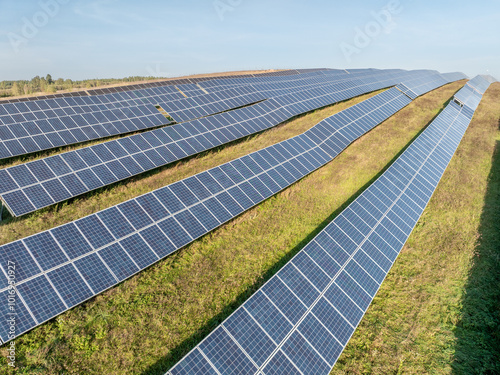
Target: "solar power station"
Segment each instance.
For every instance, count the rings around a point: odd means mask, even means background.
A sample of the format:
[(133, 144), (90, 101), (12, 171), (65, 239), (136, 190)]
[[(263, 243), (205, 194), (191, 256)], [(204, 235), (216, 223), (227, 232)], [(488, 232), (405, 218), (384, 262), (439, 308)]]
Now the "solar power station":
[[(16, 337), (122, 282), (288, 187), (328, 163), (355, 141), (421, 96), (441, 86), (467, 78), (464, 74), (421, 70), (412, 71), (364, 69), (349, 70), (303, 69), (261, 74), (174, 80), (67, 94), (0, 102), (0, 160), (78, 143), (137, 132), (131, 135), (0, 169), (0, 198), (13, 217), (18, 217), (271, 128), (296, 116), (377, 90), (385, 90), (318, 123), (304, 133), (67, 224), (0, 246), (0, 299), (7, 301), (9, 291), (7, 262), (19, 265), (16, 271), (17, 313)], [(448, 105), (387, 170), (260, 289), (180, 361), (166, 375), (221, 374), (273, 375), (278, 374), (327, 375), (332, 369), (364, 315), (428, 203), (468, 127), (485, 91), (495, 79), (489, 76), (479, 76), (467, 82)], [(12, 340), (7, 325), (0, 325), (0, 344)], [(8, 304), (0, 304), (1, 315), (8, 317)]]
[[(331, 160), (357, 138), (411, 102), (408, 96), (396, 88), (392, 88), (327, 119), (301, 135), (132, 200), (64, 226), (0, 247), (0, 259), (2, 264), (9, 260), (25, 265), (23, 274), (17, 276), (17, 288), (31, 319), (25, 319), (22, 327), (17, 327), (20, 333), (49, 319), (140, 271), (280, 191)], [(445, 81), (440, 77), (430, 73), (430, 78), (421, 76), (405, 83), (416, 91), (422, 86), (429, 86), (429, 78), (437, 88)], [(72, 281), (58, 283), (58, 288), (54, 283), (54, 278)], [(27, 176), (26, 171), (37, 170), (29, 165), (22, 176)], [(2, 282), (0, 294), (8, 292)], [(55, 301), (49, 306), (45, 306), (47, 300)], [(41, 283), (44, 287), (32, 287)], [(90, 180), (85, 175), (82, 180)]]
[[(371, 185), (273, 277), (172, 369), (166, 374), (170, 375), (193, 374), (329, 374), (362, 318), (423, 212), (466, 131), (479, 102), (469, 106), (451, 102), (445, 109), (392, 165), (386, 172)], [(490, 81), (480, 77), (471, 82), (456, 95), (467, 102), (489, 86)]]
[[(338, 80), (338, 73), (330, 73), (327, 84), (306, 89), (284, 94), (273, 85), (273, 91), (250, 91), (249, 86), (243, 86), (239, 89), (223, 90), (224, 95), (245, 92), (249, 99), (260, 103), (243, 108), (138, 134), (88, 147), (5, 169), (0, 169), (0, 197), (13, 216), (21, 216), (130, 177), (165, 165), (273, 127), (298, 115), (357, 96), (403, 82), (397, 88), (406, 93), (400, 87), (405, 83), (419, 92), (409, 96), (414, 98), (428, 90), (441, 86), (455, 80), (463, 79), (465, 75), (458, 73), (446, 77), (432, 71), (399, 72), (381, 71), (369, 74), (358, 72), (356, 78)], [(213, 112), (221, 112), (220, 102), (204, 103), (209, 94), (191, 99), (177, 99), (170, 102), (169, 112), (183, 119), (201, 117)], [(241, 97), (235, 96), (229, 101), (236, 107), (242, 106)], [(285, 81), (282, 86), (288, 86), (291, 81)], [(173, 108), (184, 108), (176, 113)], [(267, 96), (273, 96), (268, 100), (263, 99)], [(200, 104), (195, 105), (194, 100), (198, 100)], [(344, 72), (341, 77), (350, 75)], [(330, 82), (331, 77), (336, 83)]]

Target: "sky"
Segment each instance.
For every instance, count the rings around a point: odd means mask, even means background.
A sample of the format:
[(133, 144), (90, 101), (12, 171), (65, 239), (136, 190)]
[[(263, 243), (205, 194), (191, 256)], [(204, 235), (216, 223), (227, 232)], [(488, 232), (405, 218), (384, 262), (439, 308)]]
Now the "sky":
[(353, 0), (349, 1), (327, 0), (142, 0), (0, 0), (0, 80), (30, 79), (36, 75), (77, 80), (100, 78), (121, 78), (131, 76), (175, 77), (192, 74), (263, 69), (312, 68), (320, 67), (345, 69), (362, 68), (434, 69), (443, 72), (460, 71), (472, 77), (478, 74), (491, 74), (500, 80), (500, 5), (498, 0), (467, 1), (459, 0)]

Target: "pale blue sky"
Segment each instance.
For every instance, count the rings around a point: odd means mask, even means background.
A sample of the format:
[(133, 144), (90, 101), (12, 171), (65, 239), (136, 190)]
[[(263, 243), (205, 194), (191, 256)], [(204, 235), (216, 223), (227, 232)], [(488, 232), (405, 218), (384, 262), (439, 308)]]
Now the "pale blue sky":
[[(462, 71), (470, 76), (489, 73), (500, 79), (500, 3), (496, 0), (484, 0), (477, 2), (458, 0), (361, 0), (357, 1), (319, 0), (300, 1), (292, 0), (145, 0), (0, 0), (0, 80), (15, 79), (29, 79), (36, 75), (76, 79), (158, 75), (167, 76), (251, 69), (327, 67), (334, 68), (356, 68), (363, 67), (417, 69), (436, 69), (443, 72)], [(374, 16), (385, 8), (381, 17)], [(360, 31), (370, 36), (360, 36)]]

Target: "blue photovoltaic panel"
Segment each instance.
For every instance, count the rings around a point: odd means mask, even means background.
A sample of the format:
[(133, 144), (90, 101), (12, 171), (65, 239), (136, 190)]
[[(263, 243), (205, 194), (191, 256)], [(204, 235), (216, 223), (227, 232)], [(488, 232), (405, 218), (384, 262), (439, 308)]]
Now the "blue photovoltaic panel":
[(262, 100), (269, 99), (270, 95), (258, 91), (250, 86), (241, 86), (211, 93), (197, 96), (192, 98), (182, 99), (161, 103), (160, 106), (177, 122), (182, 122), (211, 115), (215, 113), (221, 112), (251, 104)]
[(462, 105), (464, 105), (475, 111), (480, 103), (482, 96), (491, 83), (495, 81), (494, 77), (488, 76), (478, 76), (468, 82), (465, 87), (455, 94), (455, 99)]
[[(5, 177), (5, 183), (0, 185), (0, 195), (13, 215), (20, 216), (78, 195), (198, 153), (251, 134), (268, 129), (296, 115), (389, 85), (403, 78), (401, 74), (386, 73), (391, 77), (365, 78), (357, 83), (347, 81), (323, 88), (322, 91), (312, 90), (299, 92), (294, 95), (280, 96), (253, 106), (183, 124), (176, 125), (112, 141), (19, 166), (0, 171)], [(415, 82), (410, 82), (415, 90), (421, 92), (420, 86), (425, 86), (425, 90), (430, 90), (443, 84), (443, 80), (431, 73), (427, 79), (420, 78)], [(416, 76), (410, 72), (404, 76)]]
[[(208, 94), (191, 86), (184, 89), (191, 94), (186, 98), (172, 86), (155, 87), (93, 96), (75, 97), (65, 97), (16, 103), (0, 104), (0, 158), (6, 158), (62, 146), (164, 125), (169, 123), (153, 106), (161, 104), (167, 108), (179, 122), (193, 119), (267, 99), (308, 89), (320, 89), (326, 85), (347, 80), (360, 79), (387, 74), (413, 74), (409, 72), (390, 70), (383, 71), (371, 70), (349, 72), (327, 71), (319, 73), (307, 73), (294, 76), (290, 78), (284, 76), (210, 80), (204, 83), (213, 90)], [(415, 74), (425, 74), (427, 71), (416, 71)]]
[[(45, 101), (18, 103), (0, 105), (0, 108), (7, 107), (4, 114), (0, 116), (0, 159), (36, 152), (48, 149), (131, 132), (165, 125), (169, 122), (152, 104), (145, 104), (114, 108), (109, 104), (93, 104), (90, 97), (77, 98), (83, 103), (72, 103), (71, 107), (67, 102), (76, 100), (76, 98), (56, 99)], [(45, 103), (42, 107), (41, 103)]]
[[(279, 374), (300, 373), (306, 375), (328, 375), (359, 323), (428, 203), (472, 119), (473, 112), (452, 102), (444, 110), (393, 164), (351, 204), (270, 280), (174, 367), (166, 375), (181, 373), (196, 374), (193, 360), (201, 356), (206, 359), (205, 367), (224, 374)], [(227, 351), (235, 347), (240, 348), (239, 363), (249, 363), (242, 370), (234, 362), (224, 361)], [(213, 342), (222, 332), (227, 332), (230, 338), (221, 343), (216, 353), (207, 354), (207, 343)], [(242, 336), (235, 327), (248, 327)], [(261, 337), (270, 338), (267, 343), (259, 341)], [(258, 351), (253, 350), (255, 345), (260, 345)]]
[[(89, 291), (93, 295), (127, 278), (173, 252), (293, 183), (333, 159), (350, 143), (410, 103), (409, 99), (394, 87), (325, 120), (306, 132), (293, 138), (131, 200), (57, 228), (0, 247), (0, 253), (4, 259), (0, 264), (3, 268), (6, 260), (11, 258), (24, 265), (23, 273), (19, 272), (18, 289), (27, 310), (34, 314), (33, 327), (56, 315), (87, 298)], [(301, 297), (309, 303), (309, 294), (314, 292), (312, 288), (302, 289), (296, 298), (289, 294), (282, 303)], [(74, 289), (60, 282), (65, 276), (80, 288)], [(289, 311), (286, 318), (294, 324), (298, 316), (295, 311)], [(88, 270), (93, 265), (102, 277), (102, 281)], [(298, 273), (290, 268), (285, 281), (290, 280)], [(229, 329), (234, 335), (244, 337), (246, 333), (237, 331), (234, 327)], [(229, 336), (221, 332), (220, 343), (227, 342)], [(34, 293), (31, 287), (40, 286), (41, 291)], [(43, 302), (45, 297), (52, 301), (50, 306)], [(235, 347), (233, 355), (243, 358)], [(5, 341), (7, 336), (0, 331), (1, 339)], [(322, 279), (318, 277), (317, 282), (321, 286)]]
[[(183, 98), (182, 94), (173, 86), (162, 86), (119, 92), (115, 92), (103, 95), (76, 97), (61, 97), (50, 99), (4, 104), (0, 104), (0, 158), (6, 158), (61, 146), (163, 125), (169, 122), (152, 106)], [(307, 83), (308, 75), (303, 75), (296, 79), (299, 85), (321, 84), (320, 79)], [(197, 92), (192, 85), (184, 88), (190, 95), (206, 96), (205, 92), (199, 88)], [(227, 103), (230, 107), (234, 104), (243, 105), (248, 103), (242, 102), (238, 104), (236, 99), (227, 97)], [(288, 83), (280, 77), (281, 82), (274, 82), (275, 88), (283, 88), (283, 84)], [(193, 109), (194, 118), (199, 117), (200, 113), (197, 109)], [(262, 78), (254, 78), (255, 82), (262, 82)], [(246, 78), (250, 83), (253, 78)], [(220, 91), (219, 87), (213, 91)], [(328, 79), (325, 75), (322, 80)]]
[[(223, 86), (221, 91), (221, 86), (212, 87), (211, 92), (207, 94), (185, 99), (181, 99), (160, 104), (177, 122), (186, 121), (235, 108), (252, 103), (282, 95), (296, 93), (303, 90), (322, 87), (327, 84), (364, 76), (360, 73), (352, 74), (345, 74), (340, 75), (330, 71), (329, 73), (320, 75), (316, 74), (305, 74), (291, 80), (285, 80), (281, 77), (272, 81), (268, 78), (264, 80), (255, 78), (251, 79), (229, 80), (232, 84), (227, 86)], [(220, 80), (214, 83), (220, 85)], [(232, 85), (238, 82), (236, 86)], [(374, 72), (369, 72), (373, 75)]]

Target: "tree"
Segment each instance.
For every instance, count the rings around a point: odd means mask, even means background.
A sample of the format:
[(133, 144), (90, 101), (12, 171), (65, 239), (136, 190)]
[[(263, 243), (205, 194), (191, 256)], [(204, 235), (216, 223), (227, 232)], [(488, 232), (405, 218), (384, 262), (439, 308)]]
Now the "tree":
[(40, 91), (41, 82), (41, 78), (39, 76), (35, 76), (31, 81), (31, 87), (33, 92), (35, 92)]
[(45, 79), (47, 83), (47, 84), (51, 85), (53, 82), (52, 76), (49, 74), (48, 73)]
[(15, 83), (12, 86), (12, 91), (13, 95), (18, 96), (18, 95), (22, 95), (22, 92), (20, 87), (18, 83), (17, 82), (13, 82)]

